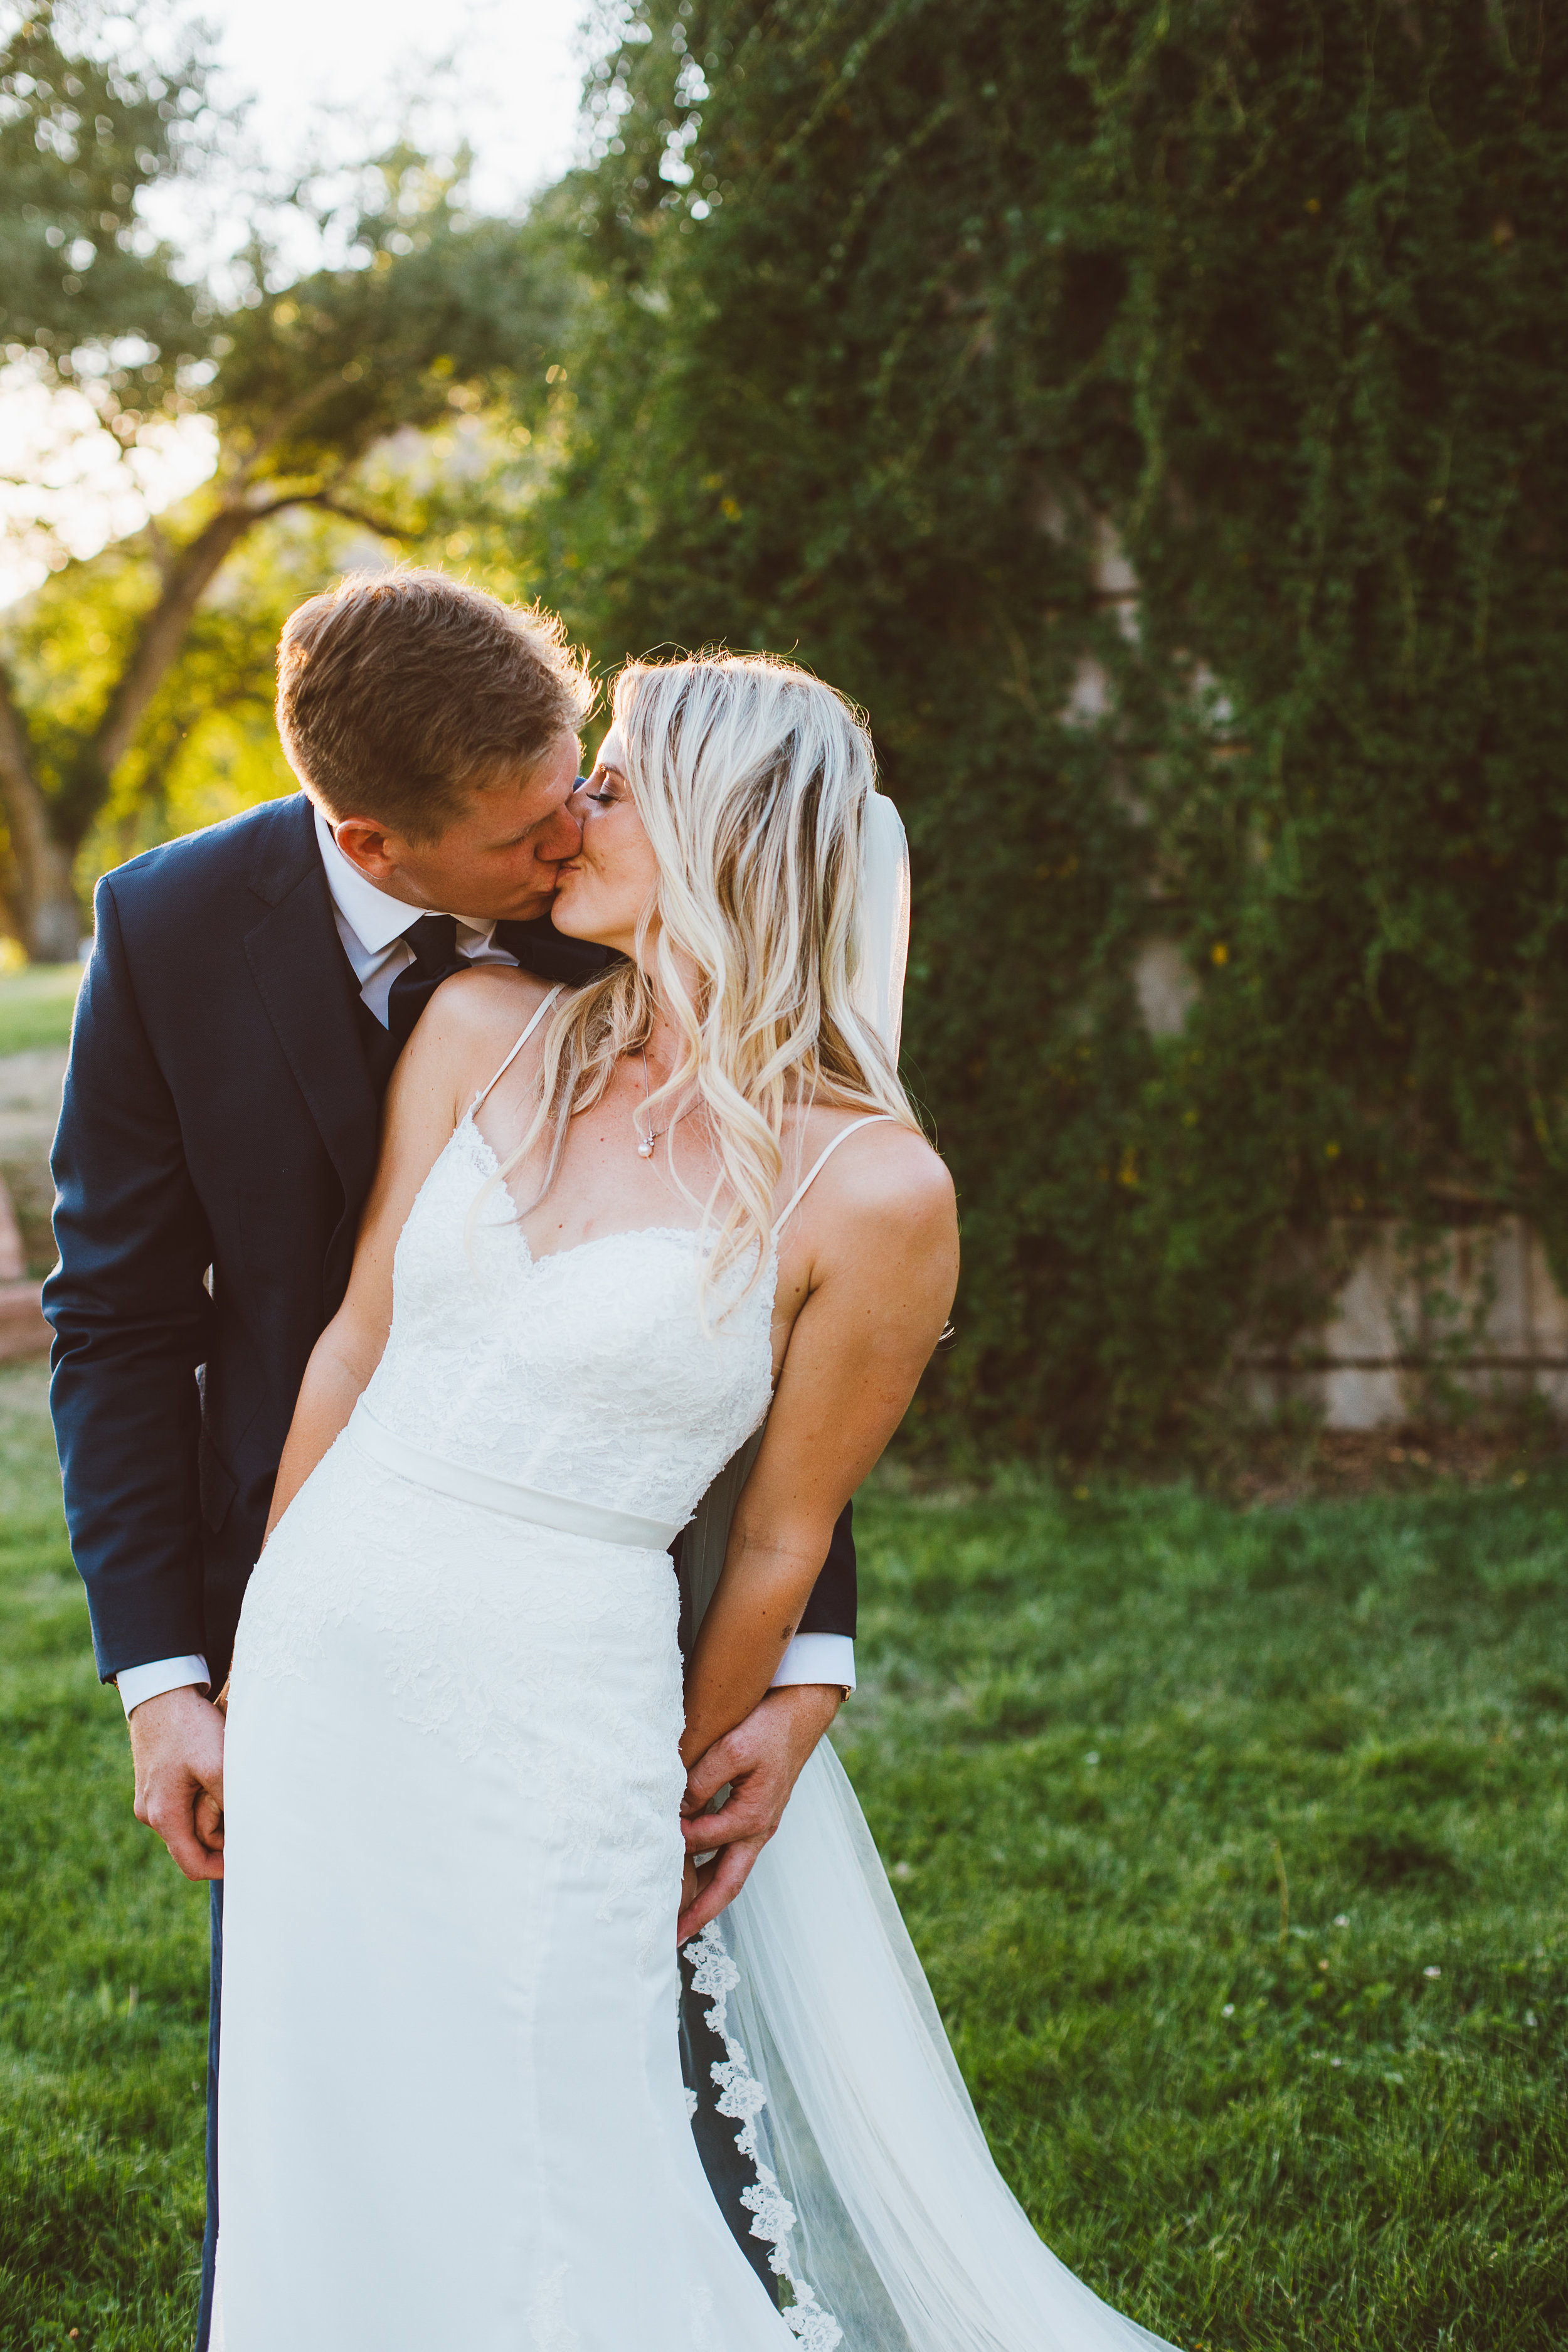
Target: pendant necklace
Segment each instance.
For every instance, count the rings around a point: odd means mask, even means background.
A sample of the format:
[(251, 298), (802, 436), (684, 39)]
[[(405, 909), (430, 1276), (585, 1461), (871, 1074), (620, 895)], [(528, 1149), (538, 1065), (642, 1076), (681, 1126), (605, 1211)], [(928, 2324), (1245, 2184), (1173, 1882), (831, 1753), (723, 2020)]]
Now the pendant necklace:
[[(658, 1142), (679, 1122), (684, 1111), (678, 1111), (663, 1129), (650, 1133), (646, 1139), (639, 1133), (637, 1147), (638, 1156), (646, 1160), (652, 1158)], [(645, 1079), (645, 1101), (652, 1095), (645, 1043), (641, 1050)], [(635, 1109), (633, 1115), (634, 1130), (637, 1124)]]

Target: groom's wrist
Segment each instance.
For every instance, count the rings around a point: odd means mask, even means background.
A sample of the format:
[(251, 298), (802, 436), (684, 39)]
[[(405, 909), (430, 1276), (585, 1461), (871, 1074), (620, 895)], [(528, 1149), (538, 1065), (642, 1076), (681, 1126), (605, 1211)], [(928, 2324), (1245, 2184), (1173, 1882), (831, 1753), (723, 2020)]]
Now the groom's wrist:
[(796, 1635), (787, 1647), (770, 1687), (774, 1690), (804, 1685), (833, 1685), (847, 1697), (856, 1687), (855, 1643), (852, 1635), (808, 1633)]
[(114, 1678), (127, 1718), (138, 1706), (170, 1690), (195, 1685), (205, 1691), (211, 1685), (206, 1659), (199, 1654), (190, 1654), (121, 1670)]

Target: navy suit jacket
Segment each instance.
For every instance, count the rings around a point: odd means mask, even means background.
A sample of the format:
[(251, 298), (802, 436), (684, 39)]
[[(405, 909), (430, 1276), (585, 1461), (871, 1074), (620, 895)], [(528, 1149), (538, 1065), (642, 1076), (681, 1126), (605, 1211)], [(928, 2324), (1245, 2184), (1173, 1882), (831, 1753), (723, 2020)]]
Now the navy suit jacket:
[[(45, 1310), (56, 1331), (51, 1396), (74, 1558), (86, 1584), (100, 1676), (166, 1657), (201, 1652), (217, 1685), (226, 1675), (246, 1583), (259, 1549), (279, 1460), (310, 1352), (342, 1299), (378, 1148), (379, 1102), (392, 1053), (364, 1009), (338, 935), (309, 800), (297, 794), (147, 853), (103, 878), (96, 894), (96, 941), (79, 997), (53, 1164), (58, 1264), (45, 1286)], [(855, 1562), (847, 1516), (802, 1622), (802, 1631), (855, 1632)], [(584, 950), (541, 924), (526, 926), (525, 961), (552, 977), (582, 979)]]

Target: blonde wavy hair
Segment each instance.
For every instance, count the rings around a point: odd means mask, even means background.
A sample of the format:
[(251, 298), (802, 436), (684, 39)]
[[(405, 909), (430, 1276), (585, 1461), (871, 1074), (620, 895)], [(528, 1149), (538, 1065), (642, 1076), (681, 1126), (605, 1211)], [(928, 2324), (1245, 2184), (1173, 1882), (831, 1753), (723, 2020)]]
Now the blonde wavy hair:
[[(611, 706), (623, 740), (626, 781), (658, 861), (657, 893), (639, 927), (637, 961), (619, 963), (565, 999), (544, 1028), (539, 1103), (529, 1129), (492, 1181), (497, 1185), (550, 1134), (549, 1163), (531, 1207), (548, 1195), (559, 1171), (570, 1119), (602, 1097), (616, 1061), (647, 1045), (657, 1004), (675, 1022), (682, 1043), (675, 1068), (649, 1100), (649, 1130), (658, 1129), (659, 1105), (697, 1092), (716, 1136), (721, 1170), (704, 1204), (704, 1300), (717, 1275), (757, 1248), (747, 1290), (768, 1262), (786, 1117), (815, 1103), (885, 1115), (918, 1133), (920, 1127), (886, 1044), (856, 1007), (864, 814), (876, 777), (867, 722), (840, 694), (797, 666), (771, 656), (717, 654), (660, 664), (629, 663), (616, 679)], [(659, 927), (648, 972), (644, 947), (656, 911)], [(677, 961), (684, 955), (697, 970), (691, 992)]]

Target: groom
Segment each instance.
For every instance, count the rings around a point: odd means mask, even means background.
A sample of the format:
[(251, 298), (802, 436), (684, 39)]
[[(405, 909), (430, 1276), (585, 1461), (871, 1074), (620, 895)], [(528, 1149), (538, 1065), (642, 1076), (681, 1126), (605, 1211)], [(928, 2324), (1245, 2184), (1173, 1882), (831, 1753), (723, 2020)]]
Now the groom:
[[(559, 625), (426, 571), (352, 576), (291, 614), (279, 651), (279, 725), (303, 793), (145, 854), (99, 884), (95, 945), (80, 994), (55, 1153), (57, 1265), (44, 1296), (56, 1335), (51, 1396), (74, 1557), (87, 1586), (100, 1675), (116, 1682), (129, 1718), (137, 1817), (158, 1832), (186, 1877), (215, 1881), (208, 2089), (208, 2213), (197, 2352), (207, 2344), (218, 2209), (216, 2122), (222, 1936), (223, 1717), (209, 1697), (222, 1685), (299, 1386), (313, 1343), (342, 1301), (377, 1151), (379, 1103), (400, 1048), (440, 981), (470, 962), (520, 963), (552, 979), (580, 982), (603, 967), (608, 951), (556, 935), (547, 919), (559, 866), (581, 844), (570, 803), (592, 689)], [(722, 1858), (688, 1933), (731, 1901), (780, 1818), (799, 1772), (854, 1678), (855, 1566), (847, 1514), (773, 1691), (691, 1773), (694, 1809), (730, 1783), (731, 1799), (688, 1838)], [(682, 2040), (699, 2147), (731, 2230), (765, 2278), (728, 2125), (714, 2112), (702, 2003), (689, 1995)], [(324, 1841), (353, 1836), (325, 1790), (317, 1833)]]

